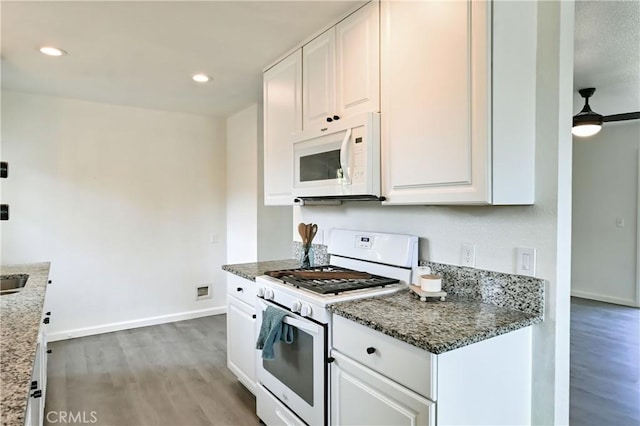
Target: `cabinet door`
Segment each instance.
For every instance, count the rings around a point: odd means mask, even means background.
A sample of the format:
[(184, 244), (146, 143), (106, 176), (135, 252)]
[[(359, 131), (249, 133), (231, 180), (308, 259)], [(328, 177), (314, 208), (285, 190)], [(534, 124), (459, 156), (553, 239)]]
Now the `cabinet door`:
[(40, 352), (39, 357), (39, 388), (42, 393), (39, 416), (39, 417), (43, 423), (45, 414), (44, 412), (47, 387), (48, 353), (47, 332), (48, 324), (42, 324), (40, 328), (38, 341), (39, 351)]
[(379, 112), (380, 73), (379, 62), (379, 2), (371, 2), (336, 25), (336, 93), (337, 113), (341, 118), (365, 112)]
[(42, 359), (43, 357), (43, 347), (39, 342), (36, 347), (36, 351), (31, 380), (33, 382), (37, 382), (37, 387), (34, 389), (28, 390), (28, 398), (25, 416), (25, 425), (30, 426), (35, 426), (42, 425), (44, 420), (44, 392), (42, 379), (43, 373)]
[(336, 360), (331, 364), (331, 414), (332, 424), (341, 425), (395, 425), (428, 426), (435, 425), (435, 403), (413, 392), (333, 350), (332, 355)]
[(381, 91), (382, 104), (383, 194), (390, 204), (485, 204), (491, 202), (491, 153), (489, 141), (490, 125), (490, 76), (488, 72), (489, 39), (487, 2), (458, 1), (454, 2), (390, 2), (382, 2)]
[(299, 49), (264, 73), (264, 183), (265, 205), (293, 205), (292, 191), (293, 181), (293, 147), (292, 134), (302, 130), (302, 63), (301, 50)]
[(327, 125), (326, 117), (332, 117), (336, 114), (335, 101), (335, 28), (331, 28), (307, 44), (303, 46), (303, 106), (303, 129), (308, 130), (312, 129), (319, 130)]
[(254, 395), (256, 391), (255, 358), (256, 351), (255, 348), (255, 327), (256, 321), (254, 308), (240, 301), (233, 297), (228, 297), (227, 312), (227, 366), (236, 376)]

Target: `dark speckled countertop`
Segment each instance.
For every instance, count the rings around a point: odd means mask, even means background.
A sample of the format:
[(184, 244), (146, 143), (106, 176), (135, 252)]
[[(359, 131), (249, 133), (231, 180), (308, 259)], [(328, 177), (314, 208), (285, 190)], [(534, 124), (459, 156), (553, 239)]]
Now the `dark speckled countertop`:
[(471, 298), (447, 297), (447, 301), (431, 300), (423, 303), (408, 290), (385, 296), (338, 303), (328, 307), (332, 312), (400, 340), (435, 354), (439, 354), (538, 323), (543, 321), (540, 316), (480, 302)]
[[(490, 288), (484, 293), (478, 289), (476, 297), (450, 296), (443, 302), (436, 299), (422, 302), (408, 290), (389, 295), (334, 304), (328, 307), (334, 313), (435, 354), (439, 354), (541, 322), (544, 290), (544, 281), (483, 271), (452, 267), (448, 265), (431, 264), (444, 270), (448, 285), (460, 284), (469, 285), (466, 281), (484, 283), (481, 279), (472, 279), (467, 276), (481, 272), (490, 275), (489, 285), (472, 287)], [(301, 266), (296, 258), (276, 261), (223, 265), (223, 270), (253, 281), (267, 271), (296, 268)], [(528, 314), (511, 308), (521, 306), (533, 306)], [(456, 275), (450, 278), (446, 275), (448, 268), (455, 268)], [(446, 289), (455, 295), (456, 286)], [(504, 293), (508, 296), (496, 297)]]
[(3, 425), (23, 425), (27, 402), (30, 389), (31, 377), (49, 273), (50, 263), (36, 263), (36, 264), (1, 266), (1, 275), (28, 274), (29, 278), (24, 288), (18, 293), (0, 296), (0, 328), (1, 336), (0, 359), (0, 418)]
[(266, 261), (251, 263), (233, 264), (223, 265), (221, 269), (247, 279), (254, 281), (257, 276), (264, 275), (265, 272), (269, 271), (291, 269), (300, 267), (300, 261), (295, 259), (283, 259), (285, 260)]

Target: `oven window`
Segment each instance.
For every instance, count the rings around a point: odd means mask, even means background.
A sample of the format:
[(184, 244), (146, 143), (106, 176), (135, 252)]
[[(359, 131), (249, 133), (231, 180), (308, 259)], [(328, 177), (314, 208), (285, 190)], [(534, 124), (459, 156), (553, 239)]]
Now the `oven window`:
[(329, 151), (311, 155), (300, 157), (300, 181), (303, 182), (324, 180), (337, 179), (339, 176), (341, 170), (340, 161), (340, 149), (337, 150)]
[(264, 369), (268, 371), (281, 382), (294, 392), (311, 406), (313, 406), (313, 374), (314, 370), (313, 353), (313, 337), (304, 331), (294, 328), (294, 339), (293, 343), (289, 344), (282, 342), (277, 342), (274, 346), (274, 360), (262, 360)]

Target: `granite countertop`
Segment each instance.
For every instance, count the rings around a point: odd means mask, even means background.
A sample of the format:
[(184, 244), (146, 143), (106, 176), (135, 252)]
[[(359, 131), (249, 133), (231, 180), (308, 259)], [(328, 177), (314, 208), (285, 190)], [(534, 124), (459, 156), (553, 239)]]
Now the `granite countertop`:
[(50, 266), (50, 263), (36, 263), (36, 264), (1, 266), (1, 275), (7, 275), (28, 274), (29, 278), (24, 288), (18, 293), (0, 296), (0, 313), (1, 317), (0, 326), (1, 337), (0, 358), (0, 385), (2, 392), (0, 399), (0, 418), (3, 425), (24, 425), (24, 419), (29, 393), (38, 335), (42, 314)]
[(435, 354), (439, 354), (522, 328), (542, 321), (542, 317), (461, 297), (447, 297), (446, 301), (432, 300), (421, 302), (409, 289), (389, 295), (339, 303), (329, 306), (330, 310), (336, 314), (364, 325), (395, 338)]
[(280, 270), (298, 268), (300, 267), (300, 261), (295, 259), (283, 259), (285, 260), (266, 261), (251, 263), (233, 264), (223, 265), (221, 269), (247, 279), (254, 281), (257, 276), (263, 275), (268, 271)]

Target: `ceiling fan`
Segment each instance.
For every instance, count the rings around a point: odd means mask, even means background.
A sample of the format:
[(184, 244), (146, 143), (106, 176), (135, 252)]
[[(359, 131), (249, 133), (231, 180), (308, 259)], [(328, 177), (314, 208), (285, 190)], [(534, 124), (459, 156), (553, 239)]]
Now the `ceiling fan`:
[(579, 137), (586, 137), (594, 135), (600, 131), (603, 123), (608, 122), (622, 121), (640, 119), (640, 112), (631, 112), (604, 116), (591, 110), (589, 103), (589, 98), (593, 95), (596, 90), (595, 88), (585, 88), (578, 91), (581, 96), (585, 99), (585, 104), (582, 110), (573, 117), (573, 121), (572, 134)]

